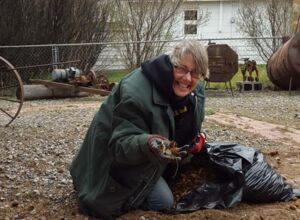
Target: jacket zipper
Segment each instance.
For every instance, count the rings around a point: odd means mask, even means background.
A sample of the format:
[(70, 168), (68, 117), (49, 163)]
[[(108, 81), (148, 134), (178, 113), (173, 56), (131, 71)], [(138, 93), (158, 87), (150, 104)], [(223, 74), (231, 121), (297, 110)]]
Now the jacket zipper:
[[(194, 95), (195, 101), (194, 116), (195, 120), (197, 116), (197, 108), (198, 102), (198, 98), (196, 94), (197, 93), (193, 93), (196, 95)], [(198, 132), (198, 127), (196, 123), (194, 123), (194, 130), (195, 128)]]
[(195, 106), (194, 113), (196, 117), (197, 106), (198, 102), (198, 100), (196, 93), (194, 97), (195, 97), (195, 103), (196, 101)]
[(145, 190), (149, 185), (152, 180), (156, 174), (158, 170), (158, 169), (157, 167), (151, 177), (147, 183), (143, 188), (133, 200), (130, 205), (128, 209), (132, 209), (131, 208), (133, 205)]

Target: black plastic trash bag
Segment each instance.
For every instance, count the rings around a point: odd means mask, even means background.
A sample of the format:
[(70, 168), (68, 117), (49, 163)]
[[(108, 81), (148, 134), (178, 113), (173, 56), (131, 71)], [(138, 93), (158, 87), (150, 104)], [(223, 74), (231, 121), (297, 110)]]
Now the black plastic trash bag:
[(284, 178), (274, 170), (266, 161), (262, 153), (254, 148), (247, 147), (239, 144), (217, 143), (206, 144), (205, 149), (199, 159), (205, 158), (216, 171), (217, 179), (213, 182), (207, 182), (197, 187), (187, 195), (180, 199), (176, 206), (176, 212), (188, 212), (206, 208), (226, 208), (236, 206), (240, 201), (261, 203), (262, 202), (288, 201), (295, 197), (300, 197), (299, 190), (293, 188), (293, 186), (285, 182)]

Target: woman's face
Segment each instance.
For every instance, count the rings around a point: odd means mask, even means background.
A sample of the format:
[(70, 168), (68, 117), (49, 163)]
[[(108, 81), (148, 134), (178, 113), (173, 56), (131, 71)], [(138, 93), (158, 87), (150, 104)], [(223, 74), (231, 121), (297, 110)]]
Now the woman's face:
[(174, 77), (173, 85), (173, 90), (175, 94), (179, 97), (184, 97), (191, 93), (195, 88), (199, 79), (199, 75), (200, 74), (196, 73), (195, 66), (193, 58), (191, 54), (186, 54), (183, 58), (177, 65), (174, 65), (173, 75)]

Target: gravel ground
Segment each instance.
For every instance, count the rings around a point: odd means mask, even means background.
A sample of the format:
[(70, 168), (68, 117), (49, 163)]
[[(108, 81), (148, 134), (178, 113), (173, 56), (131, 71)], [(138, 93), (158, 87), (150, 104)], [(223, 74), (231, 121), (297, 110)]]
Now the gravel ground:
[(218, 91), (208, 91), (207, 96), (206, 109), (208, 113), (219, 112), (230, 112), (242, 115), (251, 118), (273, 123), (278, 124), (284, 125), (288, 127), (292, 127), (300, 129), (300, 91), (292, 91), (290, 95), (289, 92), (283, 91), (278, 91), (276, 92), (267, 90), (263, 92), (243, 93), (235, 93), (234, 99), (227, 93), (221, 93)]
[[(97, 96), (92, 97), (55, 100), (26, 101), (19, 116), (9, 127), (0, 126), (0, 219), (89, 219), (79, 214), (70, 176), (68, 170), (69, 165), (83, 139), (91, 120), (104, 98)], [(208, 115), (218, 112), (229, 113), (235, 113), (260, 120), (293, 127), (300, 130), (300, 92), (294, 92), (290, 95), (286, 92), (273, 92), (243, 93), (233, 98), (228, 94), (209, 90), (206, 106)], [(204, 125), (210, 141), (232, 141), (241, 143), (248, 146), (254, 146), (266, 154), (271, 165), (296, 186), (300, 187), (300, 164), (294, 161), (299, 161), (300, 146), (287, 146), (281, 149), (282, 143), (265, 137), (238, 129), (232, 126), (225, 126), (212, 120), (208, 116)], [(195, 212), (190, 214), (175, 216), (167, 216), (152, 212), (135, 211), (124, 216), (119, 219), (197, 219), (201, 218), (212, 219), (300, 219), (300, 202), (297, 200), (292, 202), (260, 205), (250, 205), (242, 204), (234, 209), (222, 210), (208, 210)], [(0, 122), (6, 120), (5, 115), (0, 115)], [(275, 150), (277, 157), (272, 155)]]

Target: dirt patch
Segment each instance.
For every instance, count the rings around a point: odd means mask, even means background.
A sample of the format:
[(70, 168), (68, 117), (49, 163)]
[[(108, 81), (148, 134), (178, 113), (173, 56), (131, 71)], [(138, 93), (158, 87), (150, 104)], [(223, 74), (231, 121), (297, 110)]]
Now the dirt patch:
[(257, 120), (235, 114), (229, 113), (217, 113), (209, 116), (208, 117), (209, 120), (213, 120), (219, 123), (226, 125), (230, 125), (248, 132), (259, 134), (269, 139), (282, 141), (283, 139), (285, 144), (295, 145), (300, 148), (300, 130), (285, 126), (271, 123)]
[[(8, 127), (0, 127), (0, 219), (88, 219), (88, 217), (81, 215), (78, 210), (78, 206), (68, 168), (84, 137), (91, 121), (100, 106), (101, 99), (97, 96), (85, 98), (25, 102), (19, 117)], [(272, 123), (265, 127), (264, 120), (258, 117), (262, 115), (259, 111), (252, 111), (250, 116), (256, 116), (255, 112), (259, 115), (254, 120), (237, 116), (228, 108), (235, 105), (224, 105), (224, 97), (215, 97), (209, 101), (209, 107), (215, 108), (213, 103), (219, 103), (221, 111), (215, 110), (216, 114), (208, 117), (204, 125), (209, 141), (234, 141), (249, 146), (254, 146), (262, 151), (271, 165), (283, 176), (296, 187), (300, 187), (300, 151), (298, 130), (287, 128), (283, 125), (283, 121), (291, 122), (299, 108), (295, 104), (295, 97), (284, 96), (274, 100), (273, 96), (262, 94), (258, 97), (245, 99), (240, 98), (245, 109), (255, 101), (260, 103), (260, 107), (266, 116), (277, 114), (272, 112), (279, 106), (278, 117), (272, 118)], [(234, 208), (219, 210), (201, 210), (191, 213), (172, 215), (154, 212), (137, 210), (131, 212), (118, 219), (124, 220), (135, 219), (139, 220), (182, 219), (192, 220), (205, 219), (241, 219), (245, 220), (264, 219), (280, 220), (285, 219), (300, 219), (300, 200), (283, 203), (257, 204), (241, 204)], [(280, 113), (287, 106), (291, 106), (291, 113), (286, 114), (286, 118), (280, 118)], [(285, 134), (285, 138), (281, 138), (277, 132)], [(258, 125), (262, 124), (263, 129), (258, 130)], [(4, 118), (0, 113), (0, 121)], [(264, 108), (263, 103), (269, 104)], [(240, 107), (239, 113), (243, 113)]]

